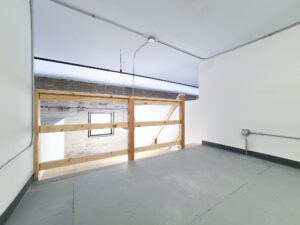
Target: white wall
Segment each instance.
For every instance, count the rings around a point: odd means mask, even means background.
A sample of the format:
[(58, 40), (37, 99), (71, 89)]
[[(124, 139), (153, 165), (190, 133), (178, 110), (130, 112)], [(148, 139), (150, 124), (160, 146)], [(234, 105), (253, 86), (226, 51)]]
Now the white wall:
[[(163, 120), (166, 115), (171, 107), (172, 106), (156, 105), (136, 105), (135, 108), (135, 122), (146, 121), (159, 121)], [(135, 147), (139, 147), (144, 146), (151, 145), (153, 137), (159, 127), (160, 126), (153, 126), (149, 127), (143, 127), (135, 128)], [(158, 144), (160, 143), (171, 142), (178, 132), (178, 125), (169, 125), (165, 126), (158, 138)], [(179, 118), (178, 106), (169, 120), (178, 120)]]
[(201, 120), (199, 115), (200, 111), (200, 107), (198, 107), (199, 103), (199, 101), (198, 100), (194, 100), (192, 101), (186, 101), (185, 104), (185, 112), (186, 110), (185, 117), (185, 143), (188, 144), (201, 144), (202, 141), (199, 126)]
[[(202, 139), (208, 141), (240, 148), (244, 148), (244, 141), (240, 134), (242, 128), (248, 128), (254, 131), (293, 136), (300, 137), (300, 99), (300, 26), (298, 26), (260, 41), (207, 61), (202, 62), (200, 66), (199, 87), (199, 100), (197, 106), (200, 119), (198, 123), (199, 128), (198, 132)], [(255, 151), (300, 161), (300, 141), (267, 137), (251, 136), (249, 139), (249, 149)], [(191, 111), (187, 110), (187, 114), (191, 114)]]
[[(0, 122), (1, 126), (0, 131), (0, 165), (2, 165), (23, 149), (30, 144), (31, 138), (31, 44), (30, 13), (29, 0), (2, 0), (0, 10), (0, 26), (1, 30), (0, 41), (0, 91), (1, 101)], [(31, 147), (14, 161), (0, 171), (0, 214), (2, 214), (18, 193), (33, 173), (32, 150)]]
[[(62, 159), (64, 159), (64, 132), (58, 132), (54, 133), (44, 133), (40, 134), (39, 140), (40, 144), (40, 162), (44, 162)], [(65, 124), (63, 119), (53, 124), (54, 125), (61, 125)]]

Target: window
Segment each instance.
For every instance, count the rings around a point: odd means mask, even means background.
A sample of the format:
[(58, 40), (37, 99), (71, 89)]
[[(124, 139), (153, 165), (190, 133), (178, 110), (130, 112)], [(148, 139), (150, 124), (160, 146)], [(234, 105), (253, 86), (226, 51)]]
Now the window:
[[(113, 113), (89, 113), (89, 122), (90, 124), (97, 123), (112, 123), (113, 121)], [(100, 136), (109, 135), (113, 135), (113, 128), (105, 128), (103, 129), (97, 129), (89, 130), (88, 132), (88, 136)]]

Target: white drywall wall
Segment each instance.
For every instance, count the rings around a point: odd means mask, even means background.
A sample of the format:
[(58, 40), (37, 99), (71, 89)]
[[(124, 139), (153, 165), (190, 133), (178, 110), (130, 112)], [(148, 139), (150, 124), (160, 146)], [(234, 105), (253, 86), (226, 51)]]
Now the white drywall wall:
[[(39, 140), (40, 144), (40, 162), (44, 162), (62, 159), (64, 158), (64, 141), (65, 143), (64, 136), (65, 132), (57, 132), (55, 133), (44, 133), (40, 134)], [(52, 125), (63, 125), (64, 123), (64, 119), (60, 120)]]
[(201, 144), (202, 140), (201, 136), (201, 132), (199, 128), (200, 120), (199, 112), (200, 108), (198, 107), (199, 103), (199, 101), (198, 100), (195, 100), (191, 101), (186, 101), (185, 104), (185, 143), (186, 145), (191, 144)]
[[(159, 121), (163, 120), (171, 107), (172, 106), (156, 105), (139, 105), (135, 107), (135, 122), (148, 121)], [(139, 147), (144, 146), (151, 145), (153, 137), (159, 127), (160, 126), (152, 126), (148, 127), (143, 127), (135, 128), (135, 147)], [(174, 138), (178, 132), (178, 125), (169, 125), (165, 126), (158, 138), (158, 143), (172, 142)], [(178, 120), (179, 118), (178, 106), (169, 120)]]
[[(283, 135), (295, 136), (300, 137), (300, 103), (299, 99), (300, 95), (300, 25), (283, 32), (207, 61), (202, 62), (200, 66), (199, 85), (199, 100), (196, 110), (199, 110), (199, 114), (200, 120), (198, 121), (199, 133), (203, 140), (240, 148), (244, 148), (244, 140), (240, 135), (242, 128), (248, 128), (254, 131)], [(249, 149), (255, 151), (299, 161), (300, 161), (300, 141), (268, 137), (251, 136), (249, 139)], [(192, 113), (187, 110), (187, 118)]]
[[(0, 10), (0, 25), (1, 29), (0, 42), (0, 89), (1, 103), (0, 122), (1, 126), (0, 133), (0, 165), (2, 165), (23, 149), (30, 144), (31, 138), (31, 103), (32, 99), (31, 90), (31, 40), (30, 17), (30, 8), (29, 1), (11, 0), (2, 0)], [(0, 216), (8, 206), (10, 204), (33, 173), (32, 148), (30, 148), (9, 164), (0, 171)]]

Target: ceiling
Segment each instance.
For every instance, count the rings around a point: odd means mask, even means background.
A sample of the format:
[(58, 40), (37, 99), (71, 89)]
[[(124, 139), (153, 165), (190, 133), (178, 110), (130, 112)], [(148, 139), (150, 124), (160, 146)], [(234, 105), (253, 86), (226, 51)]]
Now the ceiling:
[[(73, 5), (89, 11), (110, 20), (143, 33), (155, 36), (159, 40), (170, 44), (202, 57), (207, 57), (256, 39), (299, 21), (300, 21), (300, 0), (294, 0), (198, 0), (119, 0), (64, 0)], [(34, 0), (34, 22), (35, 56), (100, 67), (118, 71), (120, 67), (119, 56), (122, 48), (122, 63), (123, 71), (132, 73), (132, 57), (135, 50), (145, 42), (145, 38), (105, 22), (97, 20), (57, 4), (49, 0)], [(149, 44), (137, 53), (135, 68), (136, 74), (192, 85), (198, 86), (198, 68), (200, 60), (165, 46), (158, 43)]]

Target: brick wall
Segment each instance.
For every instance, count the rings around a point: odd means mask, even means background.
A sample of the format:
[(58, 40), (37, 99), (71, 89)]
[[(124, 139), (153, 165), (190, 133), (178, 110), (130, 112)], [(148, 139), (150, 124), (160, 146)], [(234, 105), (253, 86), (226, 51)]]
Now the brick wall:
[[(56, 90), (69, 91), (85, 92), (96, 93), (123, 95), (130, 96), (132, 92), (132, 88), (126, 88), (114, 86), (99, 84), (83, 82), (69, 80), (40, 77), (35, 77), (35, 88), (38, 89)], [(147, 97), (166, 98), (175, 99), (178, 94), (174, 93), (159, 91), (148, 90), (142, 89), (135, 89), (135, 96)], [(186, 100), (192, 100), (196, 99), (196, 96), (186, 95)]]

